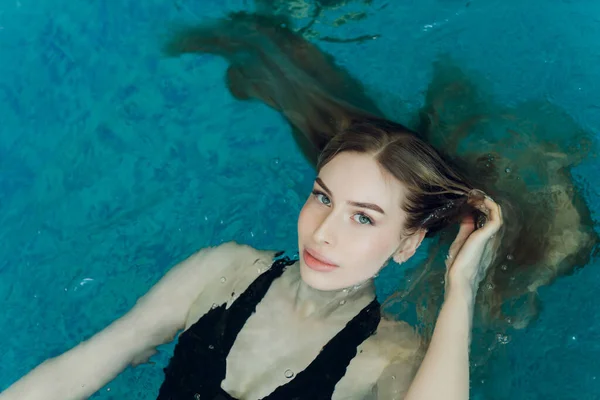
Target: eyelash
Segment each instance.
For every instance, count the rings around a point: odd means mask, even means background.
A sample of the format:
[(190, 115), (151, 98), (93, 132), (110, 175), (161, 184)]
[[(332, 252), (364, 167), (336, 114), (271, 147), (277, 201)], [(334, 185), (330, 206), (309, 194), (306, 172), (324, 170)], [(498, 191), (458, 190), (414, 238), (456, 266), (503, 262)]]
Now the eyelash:
[[(318, 196), (323, 196), (329, 199), (327, 195), (324, 193), (318, 190), (313, 190), (312, 193), (315, 198), (322, 204), (328, 206), (319, 200)], [(369, 225), (374, 226), (375, 224), (372, 218), (367, 215), (367, 214), (360, 212), (356, 214), (354, 214), (367, 218), (368, 222), (368, 226)], [(358, 223), (361, 225), (367, 225), (367, 224), (362, 224)]]

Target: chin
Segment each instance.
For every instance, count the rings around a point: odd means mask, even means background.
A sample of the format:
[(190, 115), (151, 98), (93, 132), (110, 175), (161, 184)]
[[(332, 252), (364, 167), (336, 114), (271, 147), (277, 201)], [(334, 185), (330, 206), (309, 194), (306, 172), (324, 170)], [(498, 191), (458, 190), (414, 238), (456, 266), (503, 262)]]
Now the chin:
[(303, 282), (312, 288), (317, 290), (324, 291), (334, 291), (342, 289), (345, 287), (344, 285), (340, 286), (340, 277), (333, 272), (331, 273), (324, 273), (315, 271), (305, 265), (303, 261), (300, 261), (300, 274)]

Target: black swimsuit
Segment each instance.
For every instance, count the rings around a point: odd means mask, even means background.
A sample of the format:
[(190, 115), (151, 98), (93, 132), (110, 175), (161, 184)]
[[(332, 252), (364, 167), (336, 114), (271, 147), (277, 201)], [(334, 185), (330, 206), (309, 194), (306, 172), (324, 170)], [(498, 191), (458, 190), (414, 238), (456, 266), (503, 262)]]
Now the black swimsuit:
[[(286, 257), (275, 261), (270, 269), (259, 276), (227, 309), (225, 304), (212, 309), (180, 336), (172, 357), (165, 371), (165, 380), (160, 388), (157, 400), (236, 400), (220, 387), (226, 375), (226, 359), (238, 335), (247, 320), (255, 311), (257, 305), (267, 292), (272, 282), (282, 274), (286, 267), (296, 262)], [(375, 298), (325, 345), (320, 353), (306, 368), (287, 383), (277, 388), (262, 400), (320, 400), (331, 399), (337, 382), (345, 375), (347, 367), (357, 352), (357, 347), (375, 332), (380, 320), (380, 305)]]

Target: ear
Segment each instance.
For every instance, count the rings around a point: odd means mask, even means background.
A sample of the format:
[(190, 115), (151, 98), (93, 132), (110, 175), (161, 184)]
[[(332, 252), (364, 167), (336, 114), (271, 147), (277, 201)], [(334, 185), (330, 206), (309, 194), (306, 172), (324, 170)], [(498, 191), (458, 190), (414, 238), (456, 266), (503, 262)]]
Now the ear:
[(418, 248), (421, 244), (427, 232), (427, 231), (423, 229), (419, 229), (418, 231), (404, 239), (404, 240), (399, 248), (393, 256), (394, 261), (399, 264), (405, 262), (413, 256)]

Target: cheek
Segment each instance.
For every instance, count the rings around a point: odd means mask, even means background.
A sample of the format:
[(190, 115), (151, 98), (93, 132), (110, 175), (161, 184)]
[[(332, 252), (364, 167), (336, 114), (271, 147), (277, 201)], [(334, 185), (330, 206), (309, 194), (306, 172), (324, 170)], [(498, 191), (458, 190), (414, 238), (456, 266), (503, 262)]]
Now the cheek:
[(354, 257), (355, 260), (361, 259), (363, 262), (379, 266), (387, 261), (392, 254), (396, 251), (400, 244), (400, 238), (399, 233), (394, 230), (382, 230), (375, 232), (371, 232), (371, 234), (363, 235), (358, 241), (356, 236), (355, 236), (351, 246)]
[(313, 223), (314, 218), (311, 214), (311, 207), (309, 203), (310, 199), (304, 205), (300, 211), (298, 219), (298, 230), (299, 236), (305, 235), (310, 229), (314, 222)]

